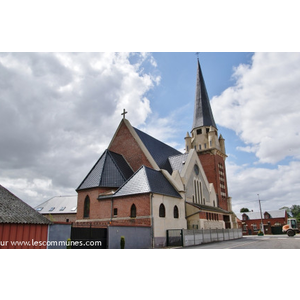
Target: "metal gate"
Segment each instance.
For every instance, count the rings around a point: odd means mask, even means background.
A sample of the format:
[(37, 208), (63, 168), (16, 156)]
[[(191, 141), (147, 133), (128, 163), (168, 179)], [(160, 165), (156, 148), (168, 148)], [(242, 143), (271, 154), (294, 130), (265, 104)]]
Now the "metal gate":
[(167, 246), (183, 246), (183, 230), (181, 229), (171, 229), (166, 231), (167, 233)]
[(72, 249), (103, 249), (107, 248), (107, 229), (105, 228), (90, 228), (92, 227), (87, 228), (73, 227), (71, 229), (71, 239), (70, 243)]

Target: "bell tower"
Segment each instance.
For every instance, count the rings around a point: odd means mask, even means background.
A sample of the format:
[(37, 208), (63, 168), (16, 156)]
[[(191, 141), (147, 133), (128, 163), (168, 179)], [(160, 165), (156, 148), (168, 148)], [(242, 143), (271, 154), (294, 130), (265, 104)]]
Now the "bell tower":
[(197, 65), (197, 71), (196, 92), (193, 123), (191, 135), (187, 132), (185, 139), (187, 153), (192, 148), (196, 150), (206, 175), (209, 182), (213, 184), (217, 195), (218, 207), (230, 212), (231, 210), (230, 198), (228, 196), (227, 180), (226, 175), (225, 160), (227, 156), (225, 149), (225, 141), (222, 135), (218, 136), (218, 130), (213, 115), (202, 72), (198, 58)]

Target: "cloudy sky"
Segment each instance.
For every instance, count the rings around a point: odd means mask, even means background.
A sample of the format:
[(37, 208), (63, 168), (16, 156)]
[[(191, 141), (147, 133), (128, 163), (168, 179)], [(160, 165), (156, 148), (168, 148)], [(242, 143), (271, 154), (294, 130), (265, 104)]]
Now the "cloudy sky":
[[(33, 207), (54, 196), (76, 194), (75, 190), (108, 145), (120, 121), (123, 108), (128, 111), (127, 117), (130, 123), (183, 152), (185, 132), (191, 131), (196, 79), (196, 53), (44, 53), (0, 53), (0, 183)], [(264, 210), (274, 210), (300, 203), (300, 151), (300, 98), (300, 53), (198, 53), (219, 132), (226, 139), (228, 187), (235, 213), (244, 207), (258, 211), (258, 193)]]

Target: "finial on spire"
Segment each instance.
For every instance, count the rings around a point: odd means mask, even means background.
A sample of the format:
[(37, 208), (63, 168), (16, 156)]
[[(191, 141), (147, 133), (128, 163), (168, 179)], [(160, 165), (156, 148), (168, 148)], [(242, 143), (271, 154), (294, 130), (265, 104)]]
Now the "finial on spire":
[(123, 119), (125, 119), (125, 114), (126, 114), (128, 113), (124, 110), (126, 109), (123, 109), (123, 113), (120, 115), (123, 115)]
[(196, 52), (195, 55), (197, 56), (197, 60), (199, 60), (199, 52)]

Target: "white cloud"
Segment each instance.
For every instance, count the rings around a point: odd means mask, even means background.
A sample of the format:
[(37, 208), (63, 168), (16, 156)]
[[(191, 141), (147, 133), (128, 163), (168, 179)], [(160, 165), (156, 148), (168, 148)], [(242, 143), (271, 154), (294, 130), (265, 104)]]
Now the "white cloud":
[(261, 163), (276, 163), (289, 156), (299, 159), (300, 137), (300, 130), (298, 125), (300, 118), (300, 103), (299, 99), (300, 91), (300, 53), (256, 53), (252, 59), (252, 65), (241, 65), (236, 68), (233, 76), (236, 81), (236, 85), (227, 89), (219, 96), (212, 98), (212, 106), (215, 118), (220, 125), (231, 129), (235, 131), (247, 146), (238, 150), (255, 152)]
[(252, 210), (259, 211), (257, 193), (262, 201), (262, 210), (274, 210), (279, 209), (284, 206), (291, 206), (299, 203), (300, 185), (299, 181), (300, 173), (300, 161), (294, 161), (286, 165), (278, 165), (275, 169), (257, 168), (246, 166), (239, 166), (233, 163), (227, 163), (227, 173), (229, 193), (232, 198), (233, 211), (237, 213), (242, 207), (246, 207)]
[[(75, 194), (75, 190), (99, 156), (108, 145), (111, 138), (120, 121), (123, 108), (127, 110), (131, 121), (134, 126), (143, 126), (151, 113), (150, 101), (145, 94), (159, 83), (159, 77), (144, 68), (144, 64), (150, 64), (153, 70), (155, 66), (155, 59), (149, 54), (109, 53), (0, 53), (0, 138), (1, 142), (0, 155), (0, 183), (14, 192), (22, 199), (34, 205), (56, 195), (70, 193)], [(129, 63), (132, 58), (136, 60), (135, 64)]]

